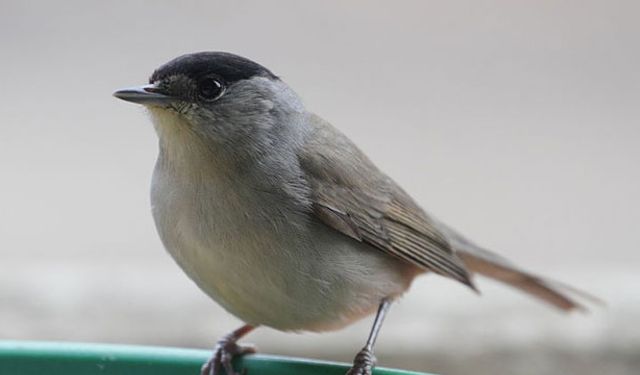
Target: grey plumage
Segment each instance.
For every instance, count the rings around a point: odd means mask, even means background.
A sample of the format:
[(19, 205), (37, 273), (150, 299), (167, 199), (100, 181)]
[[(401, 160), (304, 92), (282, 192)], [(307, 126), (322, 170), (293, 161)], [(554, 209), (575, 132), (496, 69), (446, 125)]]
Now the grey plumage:
[(147, 106), (159, 137), (160, 152), (152, 180), (152, 211), (162, 242), (175, 260), (203, 291), (247, 324), (220, 343), (206, 373), (217, 375), (221, 365), (229, 367), (232, 354), (241, 352), (234, 342), (260, 324), (287, 331), (322, 331), (340, 328), (377, 310), (376, 323), (365, 348), (357, 356), (350, 374), (371, 374), (373, 343), (391, 301), (404, 293), (418, 275), (429, 271), (456, 280), (474, 289), (473, 276), (477, 273), (508, 284), (566, 311), (580, 307), (572, 289), (520, 269), (496, 254), (477, 246), (421, 209), (404, 190), (372, 163), (345, 135), (305, 108), (297, 94), (269, 70), (249, 60), (231, 54), (210, 52), (186, 55), (169, 62), (154, 72), (148, 86), (117, 91), (117, 97)]
[(310, 121), (313, 125), (314, 130), (300, 156), (301, 164), (310, 183), (315, 215), (331, 227), (359, 241), (364, 241), (379, 249), (422, 268), (462, 282), (475, 289), (470, 276), (478, 273), (513, 286), (564, 310), (584, 308), (570, 296), (572, 289), (520, 269), (507, 260), (474, 244), (444, 224), (430, 217), (392, 180), (376, 168), (363, 153), (344, 136), (329, 124), (316, 116), (312, 116)]
[(310, 115), (308, 123), (312, 130), (298, 156), (306, 178), (311, 189), (310, 193), (315, 215), (324, 223), (356, 240), (365, 242), (376, 248), (424, 269), (452, 278), (473, 287), (469, 274), (462, 262), (453, 251), (448, 241), (434, 225), (432, 220), (394, 181), (378, 170), (362, 152), (342, 134), (326, 122), (314, 115)]

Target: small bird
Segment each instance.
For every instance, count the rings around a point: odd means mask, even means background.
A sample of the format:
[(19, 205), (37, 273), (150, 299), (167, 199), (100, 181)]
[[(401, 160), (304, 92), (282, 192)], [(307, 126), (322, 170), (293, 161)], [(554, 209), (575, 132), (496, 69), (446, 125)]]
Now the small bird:
[(147, 85), (115, 91), (115, 97), (147, 107), (159, 139), (159, 152), (151, 184), (152, 213), (162, 242), (175, 261), (206, 294), (246, 324), (218, 341), (211, 359), (203, 366), (202, 375), (236, 374), (230, 362), (233, 356), (256, 351), (236, 342), (259, 325), (283, 331), (326, 331), (339, 329), (373, 313), (376, 317), (365, 346), (356, 356), (347, 375), (370, 375), (375, 364), (373, 349), (383, 321), (393, 301), (403, 294), (419, 274), (433, 273), (455, 280), (475, 290), (473, 275), (479, 274), (501, 281), (566, 311), (581, 308), (573, 289), (522, 270), (505, 259), (478, 246), (423, 210), (401, 187), (379, 169), (348, 138), (323, 119), (307, 110), (299, 97), (284, 81), (257, 62), (226, 52), (200, 52), (176, 57), (153, 72)]

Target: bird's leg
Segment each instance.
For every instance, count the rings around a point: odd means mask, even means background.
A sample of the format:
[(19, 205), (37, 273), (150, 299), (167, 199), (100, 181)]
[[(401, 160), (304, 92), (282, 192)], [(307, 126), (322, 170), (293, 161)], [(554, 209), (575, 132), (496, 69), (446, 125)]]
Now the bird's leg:
[(391, 305), (392, 299), (386, 298), (381, 301), (371, 330), (366, 344), (354, 359), (353, 365), (346, 375), (371, 375), (376, 361), (373, 351), (375, 343), (385, 317)]
[(217, 342), (211, 358), (201, 369), (201, 375), (220, 375), (224, 372), (227, 375), (239, 375), (233, 370), (232, 363), (233, 356), (251, 353), (255, 353), (256, 349), (252, 346), (241, 346), (237, 344), (238, 340), (253, 330), (255, 327), (247, 324), (226, 335)]

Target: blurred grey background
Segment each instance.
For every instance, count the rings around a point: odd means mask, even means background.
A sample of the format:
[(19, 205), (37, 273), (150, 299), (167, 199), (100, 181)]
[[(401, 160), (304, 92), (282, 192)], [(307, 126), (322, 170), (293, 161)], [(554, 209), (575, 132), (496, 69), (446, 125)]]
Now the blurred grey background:
[[(633, 1), (327, 1), (319, 2), (265, 1), (1, 1), (0, 10), (0, 339), (62, 340), (163, 345), (209, 348), (219, 335), (241, 324), (204, 296), (166, 255), (155, 232), (149, 210), (148, 186), (156, 152), (156, 136), (143, 110), (110, 97), (116, 88), (144, 83), (154, 68), (179, 54), (203, 50), (223, 50), (238, 53), (263, 63), (296, 89), (309, 106), (353, 138), (373, 159), (433, 213), (480, 243), (531, 269), (580, 287), (604, 299), (608, 306), (584, 315), (565, 316), (505, 287), (481, 280), (482, 299), (453, 282), (430, 276), (420, 278), (387, 319), (377, 350), (379, 364), (446, 374), (640, 374), (640, 240), (638, 235), (640, 178), (640, 3)], [(362, 346), (372, 320), (368, 319), (342, 331), (324, 334), (285, 334), (264, 328), (247, 338), (264, 352), (346, 361)]]

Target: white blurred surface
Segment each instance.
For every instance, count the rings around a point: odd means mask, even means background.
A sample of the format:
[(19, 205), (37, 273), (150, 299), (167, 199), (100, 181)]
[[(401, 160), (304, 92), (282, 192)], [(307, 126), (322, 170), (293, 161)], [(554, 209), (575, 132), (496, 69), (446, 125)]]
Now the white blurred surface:
[[(142, 109), (110, 97), (115, 88), (143, 83), (155, 67), (182, 53), (204, 50), (224, 50), (241, 54), (265, 64), (298, 91), (310, 107), (344, 131), (431, 212), (477, 241), (529, 268), (585, 289), (603, 298), (609, 306), (587, 315), (564, 316), (496, 284), (482, 283), (482, 299), (451, 282), (431, 276), (419, 279), (410, 293), (392, 311), (380, 339), (378, 356), (382, 364), (455, 374), (476, 373), (534, 373), (631, 374), (640, 372), (640, 239), (637, 228), (640, 221), (640, 44), (639, 3), (632, 1), (511, 2), (507, 1), (306, 2), (284, 1), (167, 2), (34, 2), (2, 1), (0, 11), (0, 338), (76, 340), (196, 346), (210, 346), (217, 336), (240, 324), (203, 296), (163, 252), (150, 216), (148, 197), (149, 179), (156, 152), (156, 137)], [(370, 322), (366, 320), (344, 331), (322, 335), (288, 335), (265, 329), (249, 338), (269, 352), (348, 360), (364, 342)]]

